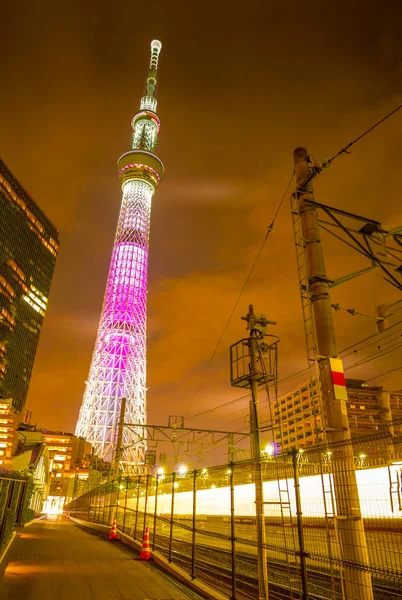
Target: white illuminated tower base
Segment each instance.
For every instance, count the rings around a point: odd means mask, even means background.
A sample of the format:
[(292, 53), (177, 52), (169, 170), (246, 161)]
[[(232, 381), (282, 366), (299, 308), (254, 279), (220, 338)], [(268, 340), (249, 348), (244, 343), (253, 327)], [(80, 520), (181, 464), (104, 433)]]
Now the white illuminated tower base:
[[(157, 102), (154, 96), (157, 66), (161, 43), (155, 40), (151, 45), (150, 71), (147, 80), (147, 95), (142, 98), (139, 112), (132, 119), (133, 136), (132, 150), (124, 154), (118, 161), (118, 170), (123, 192), (123, 196), (98, 332), (88, 379), (76, 428), (76, 435), (85, 437), (93, 446), (96, 454), (108, 461), (112, 460), (115, 449), (122, 397), (126, 399), (125, 423), (146, 424), (146, 313), (148, 248), (152, 197), (163, 176), (163, 163), (153, 154), (157, 144), (160, 122), (156, 112)], [(135, 432), (125, 428), (123, 432), (123, 463), (127, 470), (142, 472), (145, 461), (145, 442), (138, 443), (138, 437)]]

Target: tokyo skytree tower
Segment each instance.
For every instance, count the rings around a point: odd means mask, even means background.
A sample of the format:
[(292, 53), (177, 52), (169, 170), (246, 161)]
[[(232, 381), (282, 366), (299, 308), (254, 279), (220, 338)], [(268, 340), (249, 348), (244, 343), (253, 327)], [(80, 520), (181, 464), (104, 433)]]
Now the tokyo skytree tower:
[[(126, 399), (125, 423), (146, 424), (146, 329), (147, 273), (149, 236), (152, 197), (162, 179), (164, 168), (162, 163), (155, 153), (161, 123), (156, 113), (157, 101), (154, 97), (159, 54), (162, 46), (161, 41), (155, 40), (151, 44), (150, 66), (146, 84), (146, 95), (141, 99), (140, 108), (131, 121), (133, 131), (131, 149), (118, 159), (118, 171), (122, 189), (122, 202), (109, 270), (102, 311), (88, 379), (76, 428), (76, 435), (85, 437), (94, 447), (95, 454), (111, 462), (115, 450), (122, 397)], [(134, 432), (125, 428), (123, 434), (123, 462), (128, 466), (140, 471), (145, 461), (145, 443), (135, 443), (138, 438)]]

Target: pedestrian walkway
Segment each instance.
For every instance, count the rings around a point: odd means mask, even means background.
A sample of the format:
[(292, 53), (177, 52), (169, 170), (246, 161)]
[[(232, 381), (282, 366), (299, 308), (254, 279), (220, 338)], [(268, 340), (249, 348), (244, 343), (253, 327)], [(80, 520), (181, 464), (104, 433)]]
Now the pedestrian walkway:
[(120, 542), (110, 542), (100, 535), (84, 530), (62, 517), (54, 517), (50, 516), (23, 529), (16, 537), (0, 567), (0, 599), (27, 600), (187, 600), (201, 600), (202, 597), (152, 563), (134, 560), (138, 553)]

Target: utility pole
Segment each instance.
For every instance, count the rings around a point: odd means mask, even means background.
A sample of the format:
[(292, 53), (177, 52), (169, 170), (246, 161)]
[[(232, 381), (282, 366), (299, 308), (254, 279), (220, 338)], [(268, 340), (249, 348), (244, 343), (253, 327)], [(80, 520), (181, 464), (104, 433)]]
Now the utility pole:
[(124, 421), (126, 406), (126, 399), (124, 396), (121, 401), (120, 414), (117, 440), (114, 460), (113, 471), (113, 479), (119, 475), (119, 468), (122, 452), (122, 442)]
[[(371, 575), (363, 569), (369, 564), (366, 541), (360, 506), (349, 424), (345, 399), (337, 399), (334, 388), (329, 358), (338, 358), (332, 310), (319, 227), (317, 209), (314, 205), (314, 195), (312, 183), (313, 165), (305, 148), (298, 148), (293, 152), (296, 181), (296, 197), (301, 224), (308, 280), (308, 294), (311, 302), (316, 341), (316, 359), (319, 367), (323, 404), (323, 423), (325, 436), (328, 443), (344, 442), (335, 447), (331, 458), (336, 506), (336, 523), (341, 546), (341, 555), (347, 565), (353, 565), (344, 567), (345, 591), (347, 600), (373, 600)], [(353, 563), (358, 563), (355, 569)]]
[(249, 354), (250, 360), (249, 367), (250, 375), (249, 377), (251, 390), (250, 411), (250, 429), (251, 455), (254, 460), (255, 478), (255, 496), (256, 518), (257, 547), (258, 559), (259, 589), (259, 600), (264, 600), (268, 598), (268, 584), (267, 561), (266, 536), (264, 510), (263, 479), (262, 475), (259, 418), (258, 388), (257, 373), (258, 340), (257, 338), (258, 332), (256, 328), (257, 323), (266, 325), (267, 322), (265, 318), (258, 318), (254, 313), (253, 305), (249, 305), (249, 312), (246, 317), (241, 318), (247, 321), (247, 329), (249, 332)]

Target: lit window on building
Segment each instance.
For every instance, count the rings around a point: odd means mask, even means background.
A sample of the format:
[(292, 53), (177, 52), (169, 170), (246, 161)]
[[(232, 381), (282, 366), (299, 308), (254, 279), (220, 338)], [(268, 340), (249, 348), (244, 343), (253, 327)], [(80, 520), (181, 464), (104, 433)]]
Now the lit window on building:
[(26, 279), (26, 277), (24, 273), (20, 267), (19, 268), (15, 261), (10, 259), (10, 260), (7, 261), (8, 266), (10, 266), (17, 275), (20, 280), (25, 281)]

